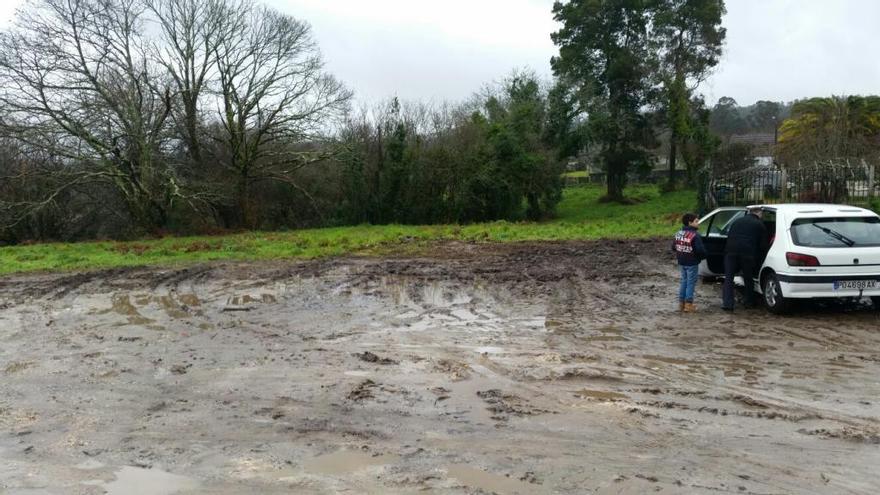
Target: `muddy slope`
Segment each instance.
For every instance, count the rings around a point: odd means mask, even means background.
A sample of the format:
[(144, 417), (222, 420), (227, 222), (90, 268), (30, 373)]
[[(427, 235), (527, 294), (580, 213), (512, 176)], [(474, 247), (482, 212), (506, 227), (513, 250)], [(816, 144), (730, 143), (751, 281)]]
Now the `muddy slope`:
[(784, 319), (753, 310), (726, 314), (716, 308), (720, 290), (715, 284), (699, 286), (700, 314), (684, 315), (675, 312), (676, 274), (663, 241), (614, 242), (493, 245), (447, 244), (423, 258), (339, 259), (307, 263), (215, 264), (178, 269), (129, 269), (77, 274), (17, 276), (0, 279), (0, 492), (65, 494), (192, 493), (523, 493), (877, 493), (880, 482), (880, 316), (868, 305), (811, 305)]

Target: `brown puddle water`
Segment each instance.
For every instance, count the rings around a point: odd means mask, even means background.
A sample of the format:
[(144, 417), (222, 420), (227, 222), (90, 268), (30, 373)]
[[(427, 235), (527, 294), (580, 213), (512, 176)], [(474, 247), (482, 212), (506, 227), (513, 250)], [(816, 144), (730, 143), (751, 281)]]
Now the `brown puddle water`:
[(542, 487), (514, 479), (490, 473), (464, 465), (452, 465), (447, 468), (448, 476), (454, 478), (465, 485), (472, 487), (491, 493), (495, 493), (500, 495), (527, 494), (540, 494), (547, 493)]
[(227, 305), (232, 306), (241, 306), (256, 303), (269, 304), (276, 303), (277, 299), (273, 294), (263, 293), (258, 296), (254, 296), (249, 294), (230, 296), (227, 301)]
[(152, 319), (144, 317), (138, 310), (131, 300), (130, 295), (126, 294), (116, 294), (112, 296), (112, 306), (109, 310), (103, 311), (98, 314), (104, 314), (112, 312), (128, 317), (129, 323), (133, 325), (145, 325), (154, 321)]
[(116, 480), (109, 482), (89, 482), (85, 484), (103, 487), (106, 491), (106, 495), (171, 495), (186, 490), (198, 489), (199, 483), (193, 479), (153, 469), (144, 469), (129, 466), (125, 466), (115, 473)]
[(384, 455), (372, 456), (368, 454), (356, 451), (343, 450), (330, 454), (320, 456), (304, 463), (304, 469), (314, 473), (330, 475), (339, 475), (352, 472), (371, 467), (385, 465), (396, 461), (399, 457), (395, 455)]

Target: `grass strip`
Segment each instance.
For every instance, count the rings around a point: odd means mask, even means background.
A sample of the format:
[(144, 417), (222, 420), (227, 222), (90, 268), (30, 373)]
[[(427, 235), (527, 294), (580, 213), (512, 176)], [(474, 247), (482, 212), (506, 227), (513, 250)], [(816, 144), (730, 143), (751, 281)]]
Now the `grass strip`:
[(629, 188), (625, 194), (637, 202), (630, 205), (599, 202), (605, 190), (596, 184), (566, 189), (555, 219), (539, 222), (512, 222), (502, 221), (464, 225), (366, 225), (278, 232), (254, 232), (217, 236), (173, 237), (125, 242), (108, 241), (35, 244), (0, 248), (0, 274), (40, 271), (67, 271), (150, 265), (177, 265), (219, 260), (251, 261), (256, 260), (311, 259), (351, 254), (362, 255), (385, 255), (395, 253), (414, 253), (428, 250), (433, 243), (453, 240), (469, 242), (499, 242), (613, 239), (635, 239), (670, 236), (678, 226), (682, 213), (694, 209), (695, 193), (689, 190), (661, 194), (655, 186), (637, 186)]

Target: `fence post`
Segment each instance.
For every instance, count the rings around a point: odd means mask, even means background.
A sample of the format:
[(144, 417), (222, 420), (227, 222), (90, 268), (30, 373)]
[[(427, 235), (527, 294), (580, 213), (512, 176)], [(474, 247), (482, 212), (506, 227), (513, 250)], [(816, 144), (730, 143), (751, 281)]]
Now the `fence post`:
[(875, 165), (872, 163), (868, 168), (868, 197), (869, 201), (873, 200), (874, 196), (875, 188)]
[(781, 193), (780, 191), (781, 198), (781, 202), (784, 203), (788, 202), (788, 176), (786, 167), (782, 166), (781, 169)]

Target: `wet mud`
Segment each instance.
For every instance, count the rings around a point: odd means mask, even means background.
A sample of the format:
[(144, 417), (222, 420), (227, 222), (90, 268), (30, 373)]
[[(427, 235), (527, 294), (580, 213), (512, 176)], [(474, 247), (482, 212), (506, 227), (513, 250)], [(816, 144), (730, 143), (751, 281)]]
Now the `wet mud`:
[(428, 256), (408, 258), (344, 258), (304, 263), (219, 263), (172, 269), (148, 268), (0, 277), (0, 493), (35, 494), (439, 493), (444, 494), (842, 493), (876, 494), (880, 487), (880, 314), (867, 302), (804, 305), (790, 317), (777, 317), (760, 310), (720, 311), (720, 285), (705, 282), (698, 289), (696, 315), (676, 312), (677, 272), (663, 241), (595, 243), (445, 244)]

